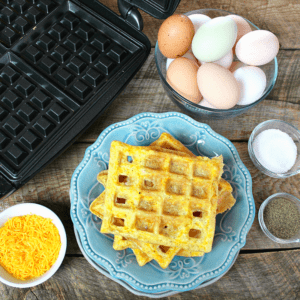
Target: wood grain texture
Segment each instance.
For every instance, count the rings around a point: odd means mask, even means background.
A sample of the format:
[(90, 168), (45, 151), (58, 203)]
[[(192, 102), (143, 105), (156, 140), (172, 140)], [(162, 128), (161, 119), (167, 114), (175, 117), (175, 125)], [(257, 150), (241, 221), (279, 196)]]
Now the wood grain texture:
[[(181, 0), (180, 4), (175, 12), (180, 14), (199, 9), (210, 8), (226, 10), (246, 18), (260, 28), (273, 32), (278, 38), (282, 48), (293, 49), (300, 49), (300, 29), (299, 25), (300, 19), (300, 2), (297, 0), (290, 1), (282, 0), (273, 0), (269, 1), (265, 0), (236, 1), (226, 0), (212, 0), (208, 1), (192, 0)], [(153, 47), (157, 40), (157, 34), (160, 26), (163, 20), (158, 20), (142, 11), (141, 12), (144, 22), (144, 29), (143, 31), (148, 37)], [(118, 14), (117, 0), (101, 0), (99, 1), (108, 7)]]
[[(228, 273), (218, 281), (212, 285), (200, 289), (177, 294), (173, 296), (163, 298), (161, 299), (180, 300), (201, 299), (205, 300), (218, 299), (226, 300), (239, 299), (281, 299), (294, 300), (299, 299), (300, 288), (299, 288), (300, 250), (292, 250), (278, 252), (249, 254), (240, 254), (235, 263)], [(84, 258), (74, 257), (66, 257), (62, 265), (55, 275), (43, 284), (29, 289), (15, 289), (4, 285), (0, 282), (0, 292), (3, 300), (32, 300), (41, 299), (52, 300), (61, 299), (65, 300), (90, 299), (112, 300), (117, 299), (131, 300), (134, 299), (150, 299), (134, 295), (119, 284), (113, 281), (96, 271)]]
[[(234, 118), (223, 120), (202, 120), (196, 117), (192, 117), (200, 122), (202, 121), (210, 125), (217, 132), (229, 139), (236, 141), (240, 140), (247, 141), (251, 133), (255, 126), (264, 121), (271, 119), (280, 119), (289, 122), (300, 129), (300, 50), (298, 51), (280, 51), (278, 57), (279, 70), (277, 80), (275, 86), (267, 98), (244, 114)], [(174, 111), (180, 112), (188, 114), (182, 110), (169, 99), (161, 84), (156, 68), (153, 50), (144, 65), (125, 89), (117, 98), (114, 103), (90, 128), (79, 140), (81, 142), (93, 142), (98, 136), (100, 132), (110, 125), (117, 122), (123, 121), (139, 113), (146, 112), (154, 112), (158, 113)]]
[[(229, 300), (234, 299), (299, 299), (300, 291), (300, 243), (284, 245), (274, 243), (265, 236), (261, 230), (257, 218), (257, 212), (264, 199), (277, 192), (288, 192), (300, 198), (300, 175), (285, 179), (276, 179), (268, 177), (257, 170), (249, 158), (247, 147), (248, 138), (256, 125), (268, 119), (279, 119), (284, 120), (300, 128), (300, 0), (250, 0), (246, 1), (216, 0), (205, 1), (195, 0), (181, 0), (175, 13), (183, 13), (200, 8), (214, 8), (227, 10), (245, 17), (262, 29), (270, 30), (279, 38), (281, 49), (278, 55), (279, 71), (276, 85), (266, 99), (246, 113), (236, 118), (224, 120), (205, 120), (216, 132), (233, 141), (243, 162), (250, 172), (253, 180), (253, 193), (256, 209), (256, 216), (245, 245), (232, 269), (220, 280), (214, 284), (205, 288), (175, 295), (164, 299), (180, 300), (201, 299), (207, 300), (216, 299)], [(113, 104), (79, 140), (65, 152), (14, 194), (0, 202), (0, 211), (19, 203), (39, 203), (53, 210), (62, 221), (66, 229), (68, 241), (67, 254), (61, 267), (52, 278), (39, 286), (28, 289), (15, 289), (0, 283), (0, 299), (13, 300), (100, 299), (149, 299), (134, 295), (118, 284), (96, 271), (82, 256), (77, 244), (70, 215), (70, 207), (69, 190), (71, 177), (75, 169), (82, 159), (86, 148), (94, 142), (102, 131), (111, 124), (123, 121), (141, 112), (154, 112), (159, 113), (172, 111), (183, 112), (174, 104), (169, 99), (160, 83), (154, 60), (154, 49), (139, 72)], [(141, 11), (144, 22), (144, 32), (148, 37), (153, 48), (157, 39), (157, 32), (162, 22)], [(101, 2), (119, 14), (117, 7), (117, 0), (101, 0)]]
[[(68, 239), (67, 254), (80, 254), (73, 230), (73, 224), (70, 217), (70, 208), (69, 189), (71, 177), (75, 169), (82, 159), (86, 148), (91, 144), (77, 143), (71, 147), (63, 154), (26, 184), (25, 186), (0, 203), (0, 212), (6, 208), (18, 203), (30, 202), (42, 204), (51, 209), (57, 214), (62, 221), (66, 229)], [(262, 202), (271, 195), (278, 192), (285, 192), (290, 193), (300, 198), (300, 192), (299, 188), (300, 182), (300, 174), (290, 178), (284, 179), (276, 179), (268, 177), (256, 169), (249, 157), (246, 142), (234, 142), (241, 159), (251, 174), (253, 182), (253, 192), (256, 208), (256, 215), (254, 223), (247, 237), (246, 245), (243, 250), (259, 250), (279, 248), (291, 248), (300, 247), (300, 243), (284, 245), (275, 243), (268, 239), (261, 230), (257, 218), (257, 212)]]

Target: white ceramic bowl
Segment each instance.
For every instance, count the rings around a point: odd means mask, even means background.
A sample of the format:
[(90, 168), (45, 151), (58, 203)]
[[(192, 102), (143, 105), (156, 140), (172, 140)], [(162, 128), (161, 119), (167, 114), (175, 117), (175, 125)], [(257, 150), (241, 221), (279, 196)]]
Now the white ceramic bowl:
[(2, 267), (0, 265), (0, 281), (7, 285), (18, 288), (26, 288), (35, 286), (41, 284), (47, 280), (57, 271), (61, 264), (64, 258), (66, 251), (67, 242), (66, 233), (63, 225), (61, 221), (55, 213), (49, 209), (41, 205), (32, 203), (25, 203), (13, 206), (7, 209), (0, 214), (0, 227), (2, 227), (6, 221), (10, 218), (30, 214), (35, 214), (41, 216), (45, 218), (50, 218), (59, 231), (60, 236), (61, 240), (61, 247), (59, 255), (56, 261), (52, 267), (45, 273), (39, 277), (23, 281), (14, 277), (10, 274)]

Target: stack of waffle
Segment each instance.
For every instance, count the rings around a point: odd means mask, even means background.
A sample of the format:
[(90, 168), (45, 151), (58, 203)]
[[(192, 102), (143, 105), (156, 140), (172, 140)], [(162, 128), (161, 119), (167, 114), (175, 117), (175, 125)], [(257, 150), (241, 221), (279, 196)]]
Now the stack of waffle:
[(147, 147), (137, 146), (132, 146), (116, 141), (112, 142), (110, 152), (109, 170), (102, 171), (97, 177), (99, 182), (104, 185), (105, 191), (97, 198), (93, 202), (90, 207), (91, 212), (102, 219), (101, 232), (114, 234), (114, 249), (119, 250), (131, 248), (136, 256), (138, 264), (142, 266), (153, 259), (163, 268), (167, 267), (176, 255), (189, 257), (194, 256), (201, 256), (211, 251), (215, 229), (216, 214), (221, 213), (232, 207), (235, 202), (230, 184), (221, 177), (223, 170), (223, 160), (221, 156), (210, 159), (206, 157), (197, 157), (169, 134), (163, 133), (159, 139)]

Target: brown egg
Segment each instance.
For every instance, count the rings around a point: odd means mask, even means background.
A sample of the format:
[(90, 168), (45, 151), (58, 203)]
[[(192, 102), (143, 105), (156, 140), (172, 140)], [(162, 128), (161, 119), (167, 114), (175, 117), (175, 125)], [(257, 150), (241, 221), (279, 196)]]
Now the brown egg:
[(167, 71), (167, 82), (172, 86), (174, 90), (180, 94), (185, 98), (195, 103), (199, 103), (201, 101), (202, 97), (199, 90), (197, 82), (197, 72), (199, 68), (196, 62), (186, 58), (180, 57), (171, 62)]
[(238, 103), (240, 93), (239, 89), (239, 85), (237, 81), (231, 72), (227, 69), (217, 64), (211, 63), (206, 63), (199, 68), (197, 75), (197, 80), (200, 91), (203, 96), (210, 104), (219, 109), (228, 109), (233, 107)]
[(179, 14), (175, 14), (167, 18), (162, 24), (159, 30), (158, 35), (158, 42), (159, 48), (163, 55), (169, 58), (176, 58), (181, 56), (185, 54), (189, 49), (191, 45), (194, 34), (194, 26), (191, 20), (187, 16)]

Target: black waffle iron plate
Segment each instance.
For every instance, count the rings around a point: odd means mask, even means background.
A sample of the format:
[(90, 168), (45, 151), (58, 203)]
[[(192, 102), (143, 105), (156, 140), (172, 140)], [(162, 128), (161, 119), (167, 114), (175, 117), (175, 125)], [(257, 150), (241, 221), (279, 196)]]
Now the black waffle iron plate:
[(125, 87), (140, 68), (150, 53), (151, 47), (149, 40), (141, 31), (143, 27), (143, 21), (137, 7), (155, 17), (164, 19), (173, 13), (180, 1), (168, 0), (120, 0), (118, 3), (121, 17), (96, 0), (67, 1), (55, 0), (0, 0), (0, 155), (0, 200), (19, 188), (61, 153), (85, 130), (91, 125)]

